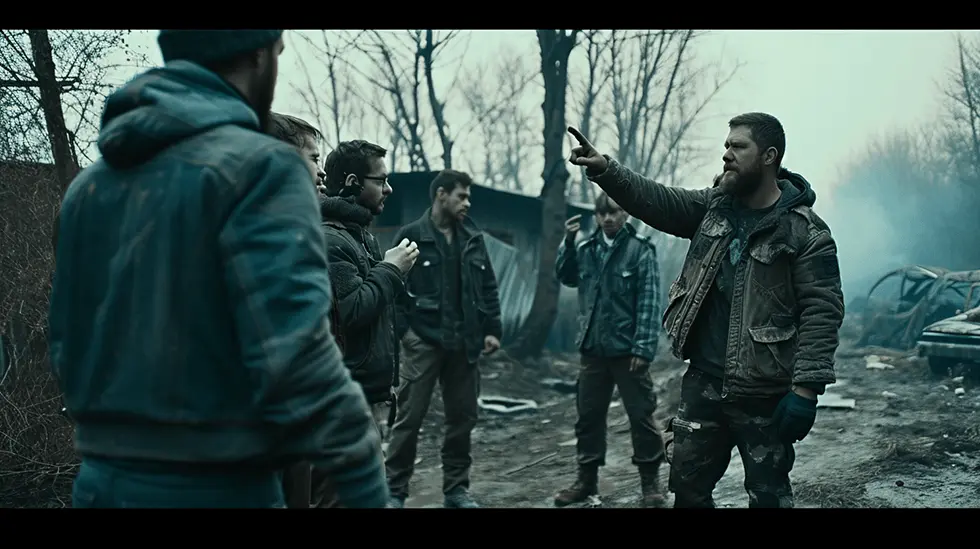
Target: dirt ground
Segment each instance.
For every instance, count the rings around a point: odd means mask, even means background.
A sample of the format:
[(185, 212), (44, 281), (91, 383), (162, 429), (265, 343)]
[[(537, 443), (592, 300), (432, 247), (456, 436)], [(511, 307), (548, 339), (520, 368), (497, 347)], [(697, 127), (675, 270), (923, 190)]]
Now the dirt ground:
[[(797, 445), (797, 461), (792, 475), (797, 507), (980, 507), (980, 388), (955, 372), (943, 379), (930, 375), (926, 364), (912, 355), (883, 349), (854, 349), (852, 333), (845, 324), (837, 365), (839, 382), (828, 388), (828, 395), (854, 400), (854, 408), (820, 407), (812, 433)], [(511, 414), (482, 411), (479, 425), (474, 432), (474, 458), (471, 492), (484, 507), (551, 507), (554, 494), (575, 479), (574, 395), (544, 386), (542, 379), (559, 378), (574, 382), (577, 360), (576, 356), (552, 356), (522, 367), (503, 356), (482, 364), (483, 397), (501, 396), (535, 400), (538, 409)], [(621, 403), (615, 401), (609, 415), (607, 464), (600, 472), (600, 494), (602, 507), (637, 507), (640, 481), (630, 460), (631, 447), (626, 416)], [(441, 400), (437, 393), (421, 435), (416, 470), (406, 507), (442, 507), (440, 454), (443, 418)], [(665, 355), (652, 366), (660, 404), (657, 417), (661, 424), (676, 411), (680, 379), (686, 365)], [(719, 507), (747, 507), (741, 461), (735, 449), (730, 468), (714, 492)], [(666, 463), (662, 473), (665, 487), (668, 470)], [(822, 397), (822, 403), (830, 403), (832, 397)]]

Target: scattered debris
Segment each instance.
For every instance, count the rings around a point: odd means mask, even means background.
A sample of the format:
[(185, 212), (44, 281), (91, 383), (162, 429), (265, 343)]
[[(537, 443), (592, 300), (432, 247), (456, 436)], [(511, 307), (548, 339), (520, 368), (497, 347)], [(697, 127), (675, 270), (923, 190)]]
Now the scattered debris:
[(890, 364), (886, 364), (883, 358), (876, 355), (869, 355), (865, 357), (866, 365), (867, 369), (881, 370), (894, 369), (894, 366)]
[(527, 469), (544, 462), (554, 457), (558, 456), (559, 452), (556, 451), (529, 463), (510, 470), (504, 474), (508, 476), (513, 474)]
[(594, 508), (598, 508), (602, 507), (602, 501), (598, 495), (591, 495), (585, 503), (585, 507)]
[(573, 438), (562, 442), (557, 445), (560, 447), (566, 447), (573, 446), (577, 443), (577, 439)]
[(898, 396), (897, 394), (889, 391), (882, 391), (881, 395), (886, 398), (897, 398)]
[(849, 398), (843, 398), (838, 395), (831, 393), (826, 393), (818, 399), (817, 408), (842, 409), (855, 409), (857, 400)]
[(958, 376), (953, 378), (952, 377), (952, 382), (958, 384), (962, 384), (964, 380), (964, 376)]
[(939, 385), (937, 388), (937, 389), (942, 391), (946, 391), (950, 390), (949, 386), (945, 385)]
[(555, 391), (565, 394), (575, 394), (577, 391), (577, 383), (574, 381), (570, 381), (558, 378), (548, 378), (541, 380), (540, 383), (546, 387)]
[(500, 375), (500, 373), (498, 372), (490, 372), (483, 375), (482, 376), (484, 379), (491, 380), (497, 379)]
[(512, 414), (529, 411), (535, 411), (539, 408), (535, 401), (527, 399), (516, 399), (500, 396), (487, 396), (478, 398), (478, 404), (481, 409), (491, 412), (501, 414)]
[(959, 387), (954, 390), (954, 394), (958, 396), (964, 396), (966, 392), (964, 388), (960, 387)]
[(551, 423), (551, 420), (549, 419), (545, 419), (541, 421), (541, 424), (547, 424)]

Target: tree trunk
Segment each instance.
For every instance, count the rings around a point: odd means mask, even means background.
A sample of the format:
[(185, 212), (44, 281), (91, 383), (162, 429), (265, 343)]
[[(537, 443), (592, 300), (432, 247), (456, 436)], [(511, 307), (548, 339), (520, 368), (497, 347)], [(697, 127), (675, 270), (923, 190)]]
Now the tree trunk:
[(520, 335), (508, 352), (517, 359), (540, 356), (556, 318), (560, 286), (554, 274), (554, 268), (558, 247), (564, 235), (564, 222), (567, 211), (566, 196), (566, 185), (569, 175), (563, 151), (564, 138), (567, 130), (565, 118), (568, 58), (575, 44), (577, 31), (573, 30), (567, 34), (561, 30), (537, 30), (541, 55), (541, 67), (544, 84), (545, 96), (542, 106), (544, 117), (544, 147), (545, 167), (543, 173), (543, 185), (540, 196), (542, 210), (537, 281), (534, 299)]
[(77, 161), (71, 146), (68, 132), (63, 113), (61, 98), (61, 87), (56, 77), (52, 49), (47, 30), (28, 30), (35, 68), (36, 78), (38, 83), (41, 107), (45, 118), (46, 127), (50, 142), (57, 175), (62, 191), (66, 189), (78, 171)]

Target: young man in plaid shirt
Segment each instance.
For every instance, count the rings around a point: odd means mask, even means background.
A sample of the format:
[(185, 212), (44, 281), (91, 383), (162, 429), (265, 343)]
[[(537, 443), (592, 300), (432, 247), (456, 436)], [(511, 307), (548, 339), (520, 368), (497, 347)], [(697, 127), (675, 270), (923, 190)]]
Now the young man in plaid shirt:
[(581, 502), (598, 493), (597, 473), (599, 466), (604, 465), (606, 442), (606, 419), (614, 387), (618, 387), (619, 393), (629, 418), (634, 452), (633, 461), (639, 469), (644, 507), (663, 507), (664, 499), (659, 480), (659, 468), (664, 456), (663, 436), (653, 420), (657, 400), (648, 367), (656, 355), (660, 326), (660, 279), (655, 247), (626, 222), (628, 214), (603, 192), (595, 201), (596, 230), (576, 245), (575, 240), (580, 228), (580, 215), (566, 221), (566, 237), (559, 249), (555, 273), (563, 285), (578, 289), (581, 320), (577, 344), (581, 354), (581, 368), (578, 381), (578, 418), (576, 429), (579, 472), (576, 483), (556, 496), (554, 505), (562, 506)]

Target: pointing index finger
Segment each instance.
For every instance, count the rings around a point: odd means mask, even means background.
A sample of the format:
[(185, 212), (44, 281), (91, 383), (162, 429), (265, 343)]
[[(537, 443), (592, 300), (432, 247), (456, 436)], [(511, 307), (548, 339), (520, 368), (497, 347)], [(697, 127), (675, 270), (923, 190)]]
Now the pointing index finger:
[(588, 139), (576, 128), (572, 126), (568, 126), (567, 130), (578, 142), (580, 146), (591, 148), (592, 146)]

